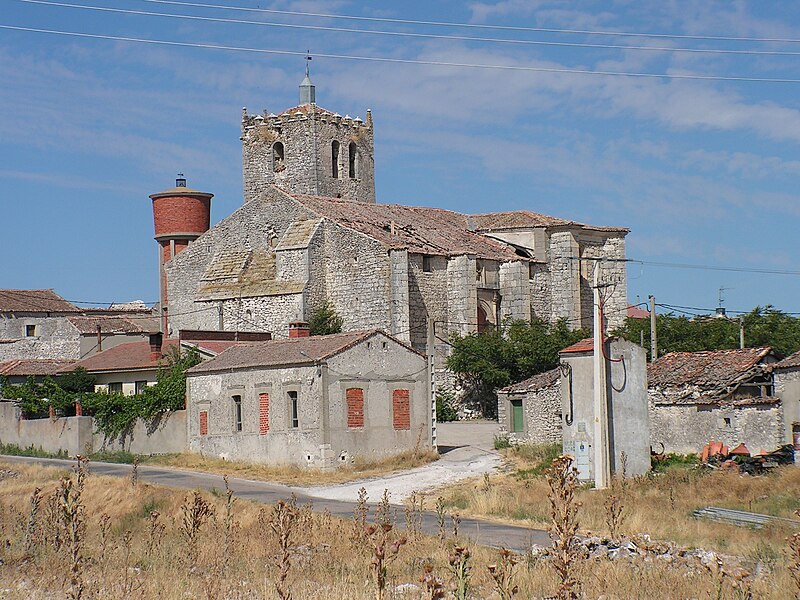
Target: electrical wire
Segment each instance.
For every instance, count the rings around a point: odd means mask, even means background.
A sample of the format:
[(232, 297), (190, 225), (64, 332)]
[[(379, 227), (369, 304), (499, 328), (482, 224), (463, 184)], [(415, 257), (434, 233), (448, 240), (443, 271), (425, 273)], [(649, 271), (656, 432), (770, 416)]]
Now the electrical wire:
[(601, 49), (613, 49), (658, 52), (671, 52), (709, 54), (757, 55), (780, 56), (800, 56), (800, 51), (729, 49), (652, 46), (638, 46), (615, 44), (605, 44), (500, 38), (491, 38), (472, 36), (435, 34), (414, 32), (374, 30), (340, 27), (273, 22), (157, 12), (50, 1), (51, 0), (17, 0), (24, 3), (52, 7), (79, 9), (103, 12), (220, 23), (249, 25), (317, 31), (378, 35), (385, 36), (504, 44)]
[(536, 27), (496, 25), (472, 23), (403, 19), (383, 17), (369, 17), (353, 15), (272, 9), (239, 7), (221, 4), (212, 4), (189, 2), (173, 0), (140, 0), (150, 3), (199, 8), (288, 15), (295, 16), (351, 20), (373, 22), (447, 27), (546, 33), (590, 35), (632, 37), (705, 40), (710, 41), (764, 42), (781, 43), (800, 43), (800, 39), (747, 37), (743, 36), (713, 36), (707, 35), (673, 34), (604, 30), (588, 30), (557, 28), (540, 28)]
[[(789, 84), (799, 84), (800, 79), (687, 74), (616, 71), (527, 66), (523, 65), (491, 64), (428, 60), (329, 53), (315, 53), (314, 57), (341, 60), (448, 67), (546, 73), (656, 79), (678, 80)], [(308, 56), (306, 51), (271, 49), (169, 40), (99, 34), (0, 24), (0, 29), (15, 31), (91, 39), (180, 47), (290, 56)]]

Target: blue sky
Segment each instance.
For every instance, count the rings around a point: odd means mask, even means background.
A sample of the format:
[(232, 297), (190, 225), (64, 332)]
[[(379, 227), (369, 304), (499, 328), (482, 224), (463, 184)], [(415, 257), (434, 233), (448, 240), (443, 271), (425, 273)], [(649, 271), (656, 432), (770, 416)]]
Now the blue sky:
[[(800, 83), (609, 76), (317, 58), (311, 64), (320, 106), (362, 119), (369, 107), (375, 116), (377, 200), (474, 212), (526, 209), (594, 224), (630, 227), (628, 257), (648, 262), (729, 266), (746, 269), (797, 271), (798, 180), (800, 176)], [(0, 29), (0, 200), (4, 214), (0, 287), (53, 288), (69, 300), (99, 302), (158, 299), (157, 262), (148, 195), (171, 186), (177, 172), (185, 172), (191, 186), (215, 193), (212, 221), (225, 217), (242, 204), (239, 123), (242, 107), (277, 112), (296, 103), (303, 56), (264, 54), (91, 39)], [(410, 37), (203, 21), (95, 11), (12, 0), (0, 0), (0, 24), (104, 35), (323, 54), (590, 71), (800, 80), (800, 42), (641, 37), (432, 26), (205, 8), (139, 0), (75, 0), (71, 3), (120, 9), (301, 25), (534, 41), (662, 48), (657, 50), (584, 47)], [(555, 29), (649, 33), (685, 36), (800, 40), (800, 5), (794, 2), (588, 1), (406, 2), (200, 0), (208, 4), (370, 17)], [(629, 300), (655, 295), (659, 303), (713, 309), (721, 286), (731, 311), (767, 304), (800, 313), (800, 276), (630, 264), (628, 274)], [(675, 48), (749, 51), (743, 54), (680, 51)]]

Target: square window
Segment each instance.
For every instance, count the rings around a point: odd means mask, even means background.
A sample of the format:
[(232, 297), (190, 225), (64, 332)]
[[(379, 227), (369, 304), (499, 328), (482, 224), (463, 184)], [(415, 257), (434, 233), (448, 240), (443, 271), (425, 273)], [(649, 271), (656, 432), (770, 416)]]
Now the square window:
[(113, 382), (108, 384), (108, 393), (122, 394), (123, 390), (123, 386), (122, 382)]
[(422, 264), (423, 268), (423, 272), (431, 272), (433, 271), (432, 262), (432, 257), (428, 255), (423, 255)]
[(26, 337), (35, 337), (36, 335), (36, 325), (26, 325), (25, 328), (25, 333)]
[(135, 384), (135, 394), (138, 395), (142, 393), (147, 386), (147, 382), (146, 380), (144, 381), (136, 381)]

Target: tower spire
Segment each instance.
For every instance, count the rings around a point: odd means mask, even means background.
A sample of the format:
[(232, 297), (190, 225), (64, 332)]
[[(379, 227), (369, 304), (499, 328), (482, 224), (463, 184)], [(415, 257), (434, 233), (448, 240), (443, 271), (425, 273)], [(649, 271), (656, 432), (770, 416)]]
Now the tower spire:
[(301, 105), (310, 104), (315, 104), (315, 87), (311, 81), (309, 72), (310, 62), (313, 58), (310, 54), (310, 49), (306, 55), (305, 59), (306, 63), (305, 72), (305, 76), (299, 87), (299, 101)]

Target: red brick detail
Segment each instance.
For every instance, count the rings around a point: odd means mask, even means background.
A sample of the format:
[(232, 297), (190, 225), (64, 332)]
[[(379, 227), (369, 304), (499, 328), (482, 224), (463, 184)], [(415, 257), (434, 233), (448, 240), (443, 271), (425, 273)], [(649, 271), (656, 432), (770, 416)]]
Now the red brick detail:
[(153, 208), (155, 232), (155, 236), (183, 233), (194, 233), (199, 235), (209, 229), (210, 221), (210, 197), (178, 196), (167, 196), (153, 199)]
[(269, 430), (269, 393), (261, 393), (259, 396), (259, 431), (261, 435), (266, 435)]
[(410, 393), (408, 389), (395, 389), (392, 394), (393, 406), (393, 427), (397, 430), (406, 430), (410, 429)]
[(188, 241), (186, 240), (176, 240), (175, 243), (175, 253), (176, 255), (187, 248), (188, 246)]
[(76, 416), (81, 416), (83, 415), (83, 411), (82, 406), (80, 402), (76, 402), (75, 405), (75, 412)]
[(208, 411), (200, 411), (199, 416), (199, 431), (201, 436), (208, 435)]
[(360, 388), (350, 388), (346, 390), (347, 412), (347, 424), (348, 428), (364, 428), (364, 390)]

